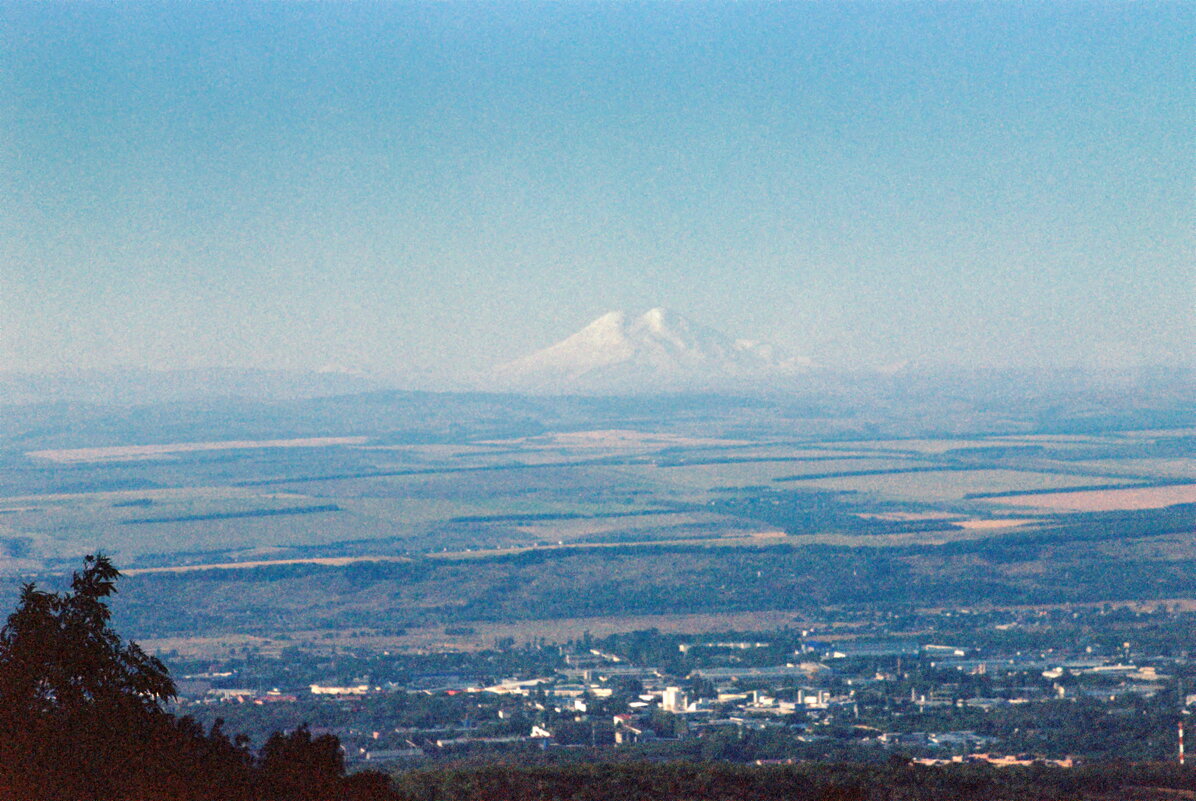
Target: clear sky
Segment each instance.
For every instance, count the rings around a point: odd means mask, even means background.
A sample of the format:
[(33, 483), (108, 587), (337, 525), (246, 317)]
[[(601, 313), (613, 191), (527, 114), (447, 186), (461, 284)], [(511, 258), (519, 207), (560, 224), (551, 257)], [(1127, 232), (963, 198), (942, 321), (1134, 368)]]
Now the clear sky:
[(857, 367), (908, 359), (934, 364), (1048, 366), (1196, 364), (1196, 270), (1193, 266), (1196, 4), (1134, 3), (377, 3), (2, 3), (0, 20), (0, 370), (92, 366), (319, 368), (330, 363), (394, 375), (445, 376), (481, 369), (560, 339), (605, 311), (663, 305), (731, 335), (763, 339), (826, 363)]

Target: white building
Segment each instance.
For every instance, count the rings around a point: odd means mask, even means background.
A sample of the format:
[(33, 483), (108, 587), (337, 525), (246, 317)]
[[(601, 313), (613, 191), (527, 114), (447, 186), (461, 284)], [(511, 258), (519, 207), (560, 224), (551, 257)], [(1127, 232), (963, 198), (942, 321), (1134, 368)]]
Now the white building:
[(685, 692), (678, 687), (666, 687), (662, 695), (661, 707), (664, 711), (673, 712), (684, 712), (688, 705), (688, 698)]
[(369, 685), (365, 684), (346, 686), (334, 686), (315, 684), (309, 686), (312, 695), (366, 695), (369, 691)]

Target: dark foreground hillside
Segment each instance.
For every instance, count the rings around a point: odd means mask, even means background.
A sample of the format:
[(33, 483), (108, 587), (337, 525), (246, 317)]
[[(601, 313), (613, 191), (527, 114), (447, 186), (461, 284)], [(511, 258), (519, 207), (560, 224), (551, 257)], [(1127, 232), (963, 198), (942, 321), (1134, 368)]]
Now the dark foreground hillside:
[(1196, 798), (1196, 771), (1169, 765), (1107, 765), (1073, 769), (1051, 768), (997, 768), (968, 765), (928, 767), (899, 764), (882, 767), (855, 765), (821, 765), (747, 766), (718, 763), (675, 763), (667, 764), (591, 764), (556, 767), (491, 766), (407, 772), (396, 776), (396, 790), (404, 801), (630, 801), (967, 801), (1136, 801)]

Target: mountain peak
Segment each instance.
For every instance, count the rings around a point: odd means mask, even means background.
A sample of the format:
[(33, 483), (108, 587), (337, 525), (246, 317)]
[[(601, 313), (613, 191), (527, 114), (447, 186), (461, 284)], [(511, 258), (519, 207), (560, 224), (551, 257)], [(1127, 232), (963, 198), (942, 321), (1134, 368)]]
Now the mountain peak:
[(620, 328), (625, 324), (626, 316), (624, 312), (620, 311), (610, 311), (600, 316), (594, 320), (582, 330), (591, 329), (597, 329)]
[(669, 313), (662, 307), (654, 307), (643, 314), (639, 319), (646, 325), (655, 330), (659, 330), (664, 327)]
[(780, 359), (774, 346), (748, 340), (736, 340), (659, 306), (631, 319), (623, 311), (612, 311), (600, 316), (579, 331), (549, 347), (497, 367), (492, 376), (498, 384), (527, 392), (647, 392), (709, 389), (740, 386), (744, 380), (765, 379), (795, 372), (799, 368), (811, 365), (808, 359)]

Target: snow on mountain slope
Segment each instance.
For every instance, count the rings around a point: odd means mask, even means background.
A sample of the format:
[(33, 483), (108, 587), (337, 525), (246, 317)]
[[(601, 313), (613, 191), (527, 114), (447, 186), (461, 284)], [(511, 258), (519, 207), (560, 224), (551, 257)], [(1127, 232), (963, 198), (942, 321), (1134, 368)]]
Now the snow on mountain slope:
[(737, 382), (789, 375), (812, 365), (809, 359), (784, 358), (770, 345), (747, 340), (734, 340), (719, 332), (661, 308), (655, 308), (634, 319), (617, 310), (603, 315), (581, 330), (554, 345), (495, 368), (492, 381), (503, 388), (536, 392), (649, 392), (729, 388)]

